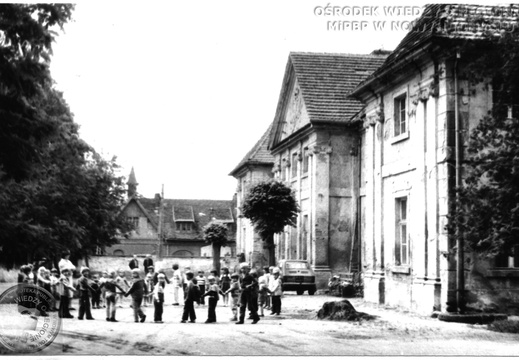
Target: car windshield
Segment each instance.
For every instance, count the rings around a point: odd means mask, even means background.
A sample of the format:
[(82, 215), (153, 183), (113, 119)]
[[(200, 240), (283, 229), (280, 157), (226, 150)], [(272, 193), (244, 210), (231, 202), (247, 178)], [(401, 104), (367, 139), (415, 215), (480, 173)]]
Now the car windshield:
[(287, 262), (285, 266), (287, 270), (288, 269), (307, 269), (308, 267), (308, 263), (304, 262)]

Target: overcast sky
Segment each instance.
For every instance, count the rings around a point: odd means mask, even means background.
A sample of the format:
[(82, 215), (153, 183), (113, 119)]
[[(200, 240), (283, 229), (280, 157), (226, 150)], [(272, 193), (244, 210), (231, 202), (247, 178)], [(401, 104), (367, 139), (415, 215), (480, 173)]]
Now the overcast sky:
[[(51, 69), (57, 88), (63, 92), (80, 126), (80, 136), (107, 158), (115, 155), (122, 167), (121, 174), (127, 177), (134, 166), (140, 194), (148, 198), (159, 192), (163, 183), (165, 198), (190, 199), (231, 199), (236, 190), (236, 180), (228, 175), (261, 136), (273, 120), (289, 51), (341, 53), (369, 53), (375, 49), (394, 49), (406, 32), (390, 27), (415, 18), (416, 9), (407, 7), (408, 14), (385, 15), (384, 4), (379, 2), (261, 1), (169, 1), (79, 2), (73, 15), (74, 21), (68, 24), (55, 43)], [(326, 4), (348, 8), (338, 16), (318, 15)], [(343, 23), (345, 29), (328, 29), (328, 21), (365, 22), (361, 23)], [(353, 6), (364, 6), (365, 17), (352, 13), (360, 10)], [(384, 30), (374, 30), (379, 21), (386, 21)], [(365, 28), (353, 29), (347, 25)]]

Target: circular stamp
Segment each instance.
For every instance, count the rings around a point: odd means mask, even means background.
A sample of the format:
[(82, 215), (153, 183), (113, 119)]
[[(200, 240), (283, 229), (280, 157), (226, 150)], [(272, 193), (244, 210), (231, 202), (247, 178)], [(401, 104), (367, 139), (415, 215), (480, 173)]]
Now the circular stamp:
[(18, 353), (31, 353), (39, 351), (50, 345), (57, 336), (61, 328), (61, 320), (58, 315), (58, 312), (51, 311), (55, 306), (55, 299), (48, 291), (38, 286), (26, 284), (19, 284), (9, 288), (0, 295), (0, 344), (12, 351)]

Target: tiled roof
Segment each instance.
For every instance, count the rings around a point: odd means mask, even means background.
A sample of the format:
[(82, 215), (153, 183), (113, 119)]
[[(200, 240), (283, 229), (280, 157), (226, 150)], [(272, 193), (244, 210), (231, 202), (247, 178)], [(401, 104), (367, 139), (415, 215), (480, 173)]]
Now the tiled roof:
[(274, 158), (268, 149), (268, 145), (269, 135), (272, 127), (272, 123), (267, 130), (260, 139), (231, 172), (229, 175), (233, 176), (235, 174), (244, 166), (250, 164), (264, 164), (266, 165), (273, 164)]
[(348, 96), (353, 89), (365, 78), (383, 64), (387, 54), (337, 54), (315, 53), (294, 52), (289, 54), (289, 61), (293, 66), (311, 122), (346, 122), (362, 108), (362, 103)]
[(484, 39), (488, 32), (498, 36), (502, 32), (517, 28), (517, 20), (519, 16), (519, 4), (503, 6), (461, 4), (432, 4), (425, 6), (422, 14), (415, 22), (414, 26), (406, 35), (380, 68), (362, 82), (355, 91), (362, 88), (368, 83), (404, 58), (432, 39), (444, 39), (465, 40)]
[(194, 222), (194, 214), (193, 207), (191, 206), (184, 206), (172, 204), (173, 220), (176, 221), (190, 221)]
[[(196, 225), (195, 230), (191, 237), (203, 238), (202, 228), (213, 220), (219, 220), (223, 222), (232, 223), (235, 221), (234, 204), (233, 200), (202, 200), (180, 199), (163, 199), (163, 231), (167, 237), (174, 237), (175, 221), (194, 221)], [(159, 203), (158, 199), (142, 198), (137, 199), (146, 210), (155, 223), (159, 223), (158, 211)], [(234, 240), (234, 234), (229, 233), (229, 238)]]

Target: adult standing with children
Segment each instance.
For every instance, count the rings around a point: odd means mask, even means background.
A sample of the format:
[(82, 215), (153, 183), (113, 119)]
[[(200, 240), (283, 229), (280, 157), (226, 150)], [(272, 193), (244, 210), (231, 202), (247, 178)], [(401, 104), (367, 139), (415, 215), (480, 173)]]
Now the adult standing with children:
[(135, 253), (129, 263), (129, 267), (131, 270), (135, 269), (139, 269), (139, 262)]
[(258, 283), (256, 278), (250, 274), (250, 268), (247, 263), (243, 263), (239, 265), (243, 275), (241, 279), (241, 286), (242, 292), (240, 298), (240, 314), (239, 321), (235, 324), (244, 324), (245, 315), (247, 307), (248, 307), (253, 321), (252, 324), (256, 324), (260, 319), (257, 313), (257, 295)]
[(154, 265), (153, 258), (152, 260), (151, 254), (147, 254), (146, 257), (143, 262), (144, 272), (146, 275), (149, 271), (149, 267)]

